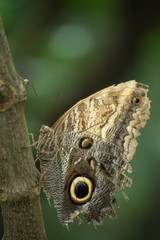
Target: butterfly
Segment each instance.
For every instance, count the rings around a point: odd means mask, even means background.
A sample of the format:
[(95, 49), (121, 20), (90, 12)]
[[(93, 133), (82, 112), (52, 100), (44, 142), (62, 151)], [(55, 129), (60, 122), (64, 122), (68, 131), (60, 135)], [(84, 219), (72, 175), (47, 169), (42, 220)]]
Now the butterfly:
[(43, 125), (40, 130), (40, 134), (37, 147), (37, 155), (40, 160), (40, 164), (42, 176), (43, 188), (48, 199), (53, 199), (61, 223), (67, 226), (70, 223), (74, 223), (82, 224), (82, 219), (77, 215), (82, 214), (89, 224), (92, 220), (95, 225), (102, 223), (102, 218), (107, 215), (113, 219), (116, 215), (113, 205), (117, 205), (115, 196), (118, 189), (127, 197), (123, 192), (124, 186), (132, 186), (132, 181), (126, 174), (126, 172), (131, 173), (132, 169), (129, 163), (133, 156), (136, 150), (137, 144), (136, 138), (140, 135), (139, 130), (145, 126), (146, 122), (149, 118), (150, 101), (147, 96), (148, 87), (133, 80), (127, 82), (114, 85), (97, 92), (90, 96), (80, 101), (61, 116), (52, 127)]

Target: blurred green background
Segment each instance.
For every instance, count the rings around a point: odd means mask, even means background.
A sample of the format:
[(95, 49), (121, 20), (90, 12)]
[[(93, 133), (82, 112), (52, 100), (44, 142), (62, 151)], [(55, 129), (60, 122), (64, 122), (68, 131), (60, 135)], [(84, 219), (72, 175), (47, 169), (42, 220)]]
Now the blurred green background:
[[(51, 126), (57, 118), (79, 100), (105, 87), (129, 80), (134, 79), (150, 86), (149, 96), (152, 101), (151, 110), (151, 117), (138, 140), (139, 144), (135, 155), (131, 163), (133, 170), (131, 176), (133, 180), (133, 186), (125, 191), (130, 199), (127, 203), (121, 194), (117, 193), (117, 198), (120, 208), (116, 209), (118, 218), (112, 221), (106, 216), (103, 225), (95, 229), (92, 224), (88, 225), (85, 223), (82, 227), (74, 225), (69, 227), (69, 231), (59, 223), (55, 208), (50, 208), (43, 192), (41, 196), (42, 208), (48, 240), (56, 239), (85, 240), (107, 239), (111, 240), (128, 239), (160, 239), (160, 233), (160, 109), (160, 1), (116, 0), (85, 0), (78, 1), (70, 0), (66, 1), (38, 0), (0, 0), (0, 10), (16, 69), (21, 76), (30, 80), (34, 84), (40, 103), (34, 93), (31, 84), (27, 86), (28, 99), (25, 109), (29, 132), (33, 133), (37, 140), (41, 124), (47, 123)], [(60, 97), (52, 118), (51, 114), (58, 92)], [(2, 219), (0, 219), (0, 225), (2, 235)], [(41, 110), (45, 110), (45, 118)]]

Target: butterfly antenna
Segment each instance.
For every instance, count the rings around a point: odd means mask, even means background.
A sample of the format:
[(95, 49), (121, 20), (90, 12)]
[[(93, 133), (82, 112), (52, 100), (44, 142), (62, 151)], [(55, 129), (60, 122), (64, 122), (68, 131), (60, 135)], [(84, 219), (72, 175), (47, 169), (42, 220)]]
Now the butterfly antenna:
[(52, 110), (49, 120), (50, 124), (52, 122), (55, 111), (56, 106), (58, 102), (60, 95), (60, 93), (58, 93), (57, 97)]
[(33, 83), (31, 83), (32, 85), (32, 87), (36, 96), (38, 100), (39, 104), (40, 105), (42, 110), (41, 109), (43, 117), (46, 123), (48, 122), (46, 115), (46, 112), (44, 111), (44, 107), (41, 102), (38, 95), (37, 94), (36, 90)]

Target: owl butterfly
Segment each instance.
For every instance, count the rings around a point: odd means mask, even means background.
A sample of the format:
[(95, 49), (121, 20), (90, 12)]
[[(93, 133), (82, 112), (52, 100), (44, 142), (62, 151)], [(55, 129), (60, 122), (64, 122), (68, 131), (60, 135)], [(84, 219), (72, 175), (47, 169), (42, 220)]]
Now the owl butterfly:
[(117, 205), (115, 197), (117, 188), (123, 192), (124, 185), (131, 186), (132, 181), (124, 172), (133, 172), (129, 163), (135, 152), (137, 145), (136, 137), (140, 135), (139, 130), (144, 127), (149, 116), (150, 101), (147, 97), (147, 87), (133, 80), (106, 88), (80, 101), (60, 117), (51, 128), (44, 125), (41, 128), (37, 149), (37, 153), (40, 161), (42, 175), (43, 187), (48, 199), (52, 198), (56, 207), (60, 221), (67, 226), (71, 223), (75, 222), (81, 225), (82, 221), (78, 216), (81, 212), (88, 223), (101, 224), (103, 216), (107, 215), (113, 218), (116, 216), (113, 204)]

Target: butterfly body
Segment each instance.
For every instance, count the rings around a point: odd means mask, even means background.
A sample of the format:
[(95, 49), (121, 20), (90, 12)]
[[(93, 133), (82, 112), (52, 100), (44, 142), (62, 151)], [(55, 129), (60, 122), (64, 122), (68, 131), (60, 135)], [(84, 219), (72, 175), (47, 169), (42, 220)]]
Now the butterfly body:
[(50, 128), (46, 126), (41, 127), (37, 153), (41, 162), (41, 168), (43, 183), (43, 187), (48, 199), (53, 198), (55, 207), (57, 208), (58, 215), (61, 222), (66, 225), (73, 222), (82, 223), (81, 219), (78, 217), (79, 213), (83, 214), (89, 224), (92, 220), (96, 224), (101, 223), (101, 220), (106, 214), (112, 218), (116, 216), (113, 204), (116, 204), (115, 195), (117, 189), (123, 190), (124, 185), (131, 186), (132, 182), (130, 178), (126, 176), (125, 171), (131, 172), (132, 168), (128, 162), (131, 160), (135, 152), (137, 144), (136, 138), (139, 134), (138, 130), (144, 126), (149, 116), (150, 101), (147, 97), (147, 91), (142, 84), (133, 81), (131, 81), (107, 88), (98, 92), (79, 102), (61, 116), (57, 122)]

